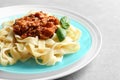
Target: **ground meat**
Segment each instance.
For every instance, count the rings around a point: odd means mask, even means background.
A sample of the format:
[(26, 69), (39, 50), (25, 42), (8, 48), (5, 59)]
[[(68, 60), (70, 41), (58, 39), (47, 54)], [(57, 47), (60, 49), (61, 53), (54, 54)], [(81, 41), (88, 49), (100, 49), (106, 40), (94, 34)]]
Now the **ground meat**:
[(48, 16), (45, 12), (44, 14), (41, 10), (40, 12), (37, 12), (33, 14), (31, 14), (22, 18), (16, 19), (14, 24), (13, 25), (13, 30), (15, 34), (19, 35), (23, 38), (30, 37), (34, 37), (38, 36), (40, 40), (41, 39), (46, 39), (51, 38), (57, 29), (57, 26), (55, 26), (59, 24), (59, 21), (56, 17), (52, 16)]

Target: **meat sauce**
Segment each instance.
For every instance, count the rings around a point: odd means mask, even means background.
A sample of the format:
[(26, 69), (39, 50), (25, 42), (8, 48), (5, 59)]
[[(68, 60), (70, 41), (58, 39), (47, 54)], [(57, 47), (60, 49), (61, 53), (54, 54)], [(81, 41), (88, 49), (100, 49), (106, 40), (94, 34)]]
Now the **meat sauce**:
[(14, 24), (13, 25), (13, 29), (14, 33), (20, 36), (22, 37), (20, 38), (24, 38), (23, 39), (27, 37), (34, 37), (38, 36), (40, 40), (41, 39), (45, 39), (43, 40), (51, 38), (56, 31), (57, 30), (57, 26), (59, 23), (59, 21), (56, 17), (52, 16), (48, 16), (47, 14), (42, 12), (42, 11), (39, 12), (37, 12), (33, 14), (31, 14), (22, 18), (16, 19)]

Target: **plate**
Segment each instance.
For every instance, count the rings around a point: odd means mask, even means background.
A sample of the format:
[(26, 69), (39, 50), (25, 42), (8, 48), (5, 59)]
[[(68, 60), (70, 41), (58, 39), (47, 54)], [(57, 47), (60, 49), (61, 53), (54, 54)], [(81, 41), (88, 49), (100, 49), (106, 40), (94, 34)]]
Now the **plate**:
[[(81, 47), (81, 49), (77, 52), (75, 54), (65, 55), (62, 61), (53, 66), (45, 66), (39, 65), (35, 63), (34, 59), (31, 59), (26, 62), (23, 63), (21, 62), (16, 63), (15, 65), (3, 67), (4, 66), (0, 66), (0, 71), (1, 69), (0, 76), (1, 78), (10, 79), (54, 79), (65, 76), (74, 72), (82, 68), (92, 61), (95, 58), (99, 51), (101, 46), (102, 41), (101, 34), (99, 30), (96, 26), (95, 24), (94, 24), (89, 20), (84, 17), (79, 15), (80, 14), (73, 12), (75, 11), (70, 11), (59, 8), (48, 6), (30, 5), (21, 5), (17, 6), (12, 6), (8, 7), (0, 8), (1, 13), (0, 14), (1, 15), (0, 20), (0, 24), (2, 24), (2, 22), (12, 20), (20, 17), (24, 15), (28, 12), (32, 10), (37, 11), (41, 11), (53, 14), (58, 17), (60, 18), (62, 16), (68, 16), (70, 19), (71, 24), (76, 27), (80, 29), (82, 33), (82, 35), (79, 41), (79, 43)], [(17, 77), (14, 77), (15, 76)]]

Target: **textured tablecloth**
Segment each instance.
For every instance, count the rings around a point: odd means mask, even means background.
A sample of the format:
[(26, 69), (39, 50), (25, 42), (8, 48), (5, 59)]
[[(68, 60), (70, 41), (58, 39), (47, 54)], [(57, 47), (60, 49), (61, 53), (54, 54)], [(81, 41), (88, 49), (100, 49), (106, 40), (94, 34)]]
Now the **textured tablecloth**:
[(73, 10), (86, 17), (90, 19), (95, 22), (101, 31), (103, 38), (103, 42), (101, 50), (99, 55), (88, 65), (82, 69), (72, 74), (62, 78), (58, 79), (59, 80), (120, 80), (120, 69), (119, 71), (120, 65), (120, 28), (120, 0), (0, 0), (0, 7), (15, 5), (31, 4), (48, 5), (52, 6), (56, 6), (68, 9)]

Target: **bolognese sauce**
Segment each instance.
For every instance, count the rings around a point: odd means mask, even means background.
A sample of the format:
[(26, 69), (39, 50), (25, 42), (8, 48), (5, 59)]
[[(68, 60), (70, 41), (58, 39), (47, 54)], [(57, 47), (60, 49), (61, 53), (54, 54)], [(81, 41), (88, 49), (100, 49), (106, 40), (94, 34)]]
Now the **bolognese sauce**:
[(41, 39), (45, 39), (44, 40), (52, 37), (54, 33), (55, 33), (57, 29), (57, 25), (59, 24), (59, 20), (55, 17), (53, 16), (49, 16), (45, 13), (42, 12), (42, 11), (38, 11), (40, 12), (37, 12), (33, 14), (31, 14), (29, 15), (15, 20), (15, 23), (13, 25), (13, 29), (14, 33), (22, 37), (23, 38), (30, 37), (34, 37), (38, 36), (40, 40)]

